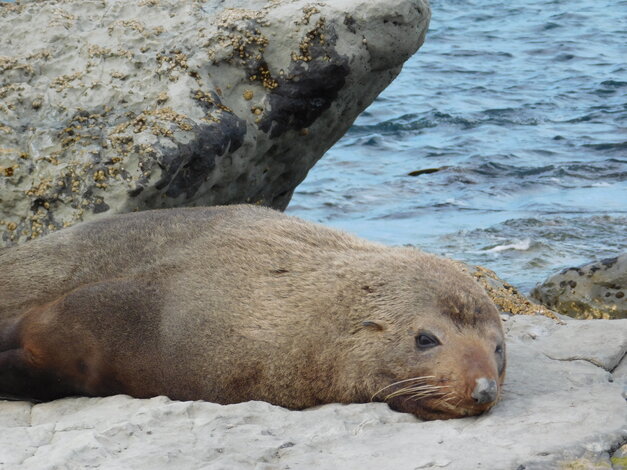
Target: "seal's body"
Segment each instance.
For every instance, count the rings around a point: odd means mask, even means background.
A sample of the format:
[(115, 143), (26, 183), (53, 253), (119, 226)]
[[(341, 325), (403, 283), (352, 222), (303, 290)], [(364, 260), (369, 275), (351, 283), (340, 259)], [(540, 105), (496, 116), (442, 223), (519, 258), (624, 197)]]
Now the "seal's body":
[(477, 414), (493, 406), (498, 397), (505, 370), (503, 335), (498, 313), (484, 291), (452, 262), (411, 248), (380, 245), (264, 208), (248, 206), (160, 210), (118, 216), (78, 225), (0, 252), (0, 396), (46, 400), (69, 395), (101, 396), (122, 393), (137, 397), (163, 395), (182, 400), (201, 399), (225, 404), (258, 399), (295, 409), (333, 402), (385, 401), (393, 408), (427, 418), (448, 418)]

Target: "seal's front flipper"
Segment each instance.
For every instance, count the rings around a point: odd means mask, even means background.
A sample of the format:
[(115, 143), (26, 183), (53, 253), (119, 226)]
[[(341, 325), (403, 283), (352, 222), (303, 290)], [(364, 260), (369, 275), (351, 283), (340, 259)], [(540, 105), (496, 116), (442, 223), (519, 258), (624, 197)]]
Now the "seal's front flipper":
[(83, 286), (48, 303), (31, 308), (18, 319), (0, 323), (0, 395), (42, 401), (73, 395), (102, 396), (124, 393), (136, 396), (157, 396), (155, 381), (161, 382), (159, 370), (151, 364), (157, 352), (154, 336), (154, 315), (158, 314), (159, 289), (152, 282), (133, 279), (114, 279)]
[(77, 391), (67, 382), (53, 372), (36, 366), (29, 359), (27, 351), (20, 348), (0, 352), (0, 397), (14, 399), (25, 399), (33, 401), (48, 401), (65, 396), (76, 395)]

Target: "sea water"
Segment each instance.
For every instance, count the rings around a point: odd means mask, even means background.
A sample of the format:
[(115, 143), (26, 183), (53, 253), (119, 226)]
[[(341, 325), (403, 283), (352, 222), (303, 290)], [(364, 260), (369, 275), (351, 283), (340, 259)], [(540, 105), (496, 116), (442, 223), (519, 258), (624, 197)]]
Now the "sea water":
[(627, 2), (613, 0), (524, 1), (484, 0), (432, 0), (432, 22), (424, 46), (405, 65), (400, 75), (356, 121), (347, 134), (319, 161), (296, 191), (286, 212), (352, 232), (366, 238), (394, 245), (412, 244), (427, 251), (486, 266), (525, 291), (561, 268), (623, 253), (627, 246)]

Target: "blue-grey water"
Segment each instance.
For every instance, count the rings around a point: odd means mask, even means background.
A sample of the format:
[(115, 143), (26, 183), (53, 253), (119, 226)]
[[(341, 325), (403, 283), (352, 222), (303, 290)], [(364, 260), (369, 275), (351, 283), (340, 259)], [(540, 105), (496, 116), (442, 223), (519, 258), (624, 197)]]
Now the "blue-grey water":
[[(617, 254), (627, 249), (627, 2), (614, 0), (529, 0), (525, 2), (500, 0), (433, 0), (431, 29), (421, 50), (407, 62), (401, 74), (356, 121), (350, 131), (318, 163), (297, 190), (287, 212), (390, 244), (413, 244), (428, 251), (487, 266), (518, 287), (528, 289), (558, 269)], [(408, 176), (413, 171), (440, 168), (437, 172)]]

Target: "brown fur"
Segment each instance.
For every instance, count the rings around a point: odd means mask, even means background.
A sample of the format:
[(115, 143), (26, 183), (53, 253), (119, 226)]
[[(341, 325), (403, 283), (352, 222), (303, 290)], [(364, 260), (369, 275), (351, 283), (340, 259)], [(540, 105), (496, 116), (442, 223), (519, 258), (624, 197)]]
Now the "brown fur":
[[(72, 394), (99, 395), (126, 393), (140, 398), (163, 394), (175, 399), (201, 399), (225, 404), (256, 399), (296, 409), (332, 402), (387, 401), (393, 408), (427, 418), (447, 418), (480, 413), (495, 404), (476, 405), (470, 396), (478, 378), (488, 377), (502, 384), (505, 360), (494, 352), (504, 339), (497, 311), (482, 289), (452, 262), (409, 248), (395, 248), (376, 244), (267, 209), (250, 206), (223, 207), (153, 211), (124, 215), (79, 225), (0, 252), (0, 394), (45, 400)], [(423, 351), (416, 349), (415, 336), (425, 329), (438, 336), (442, 345)], [(402, 387), (413, 384), (413, 392), (403, 392)]]

